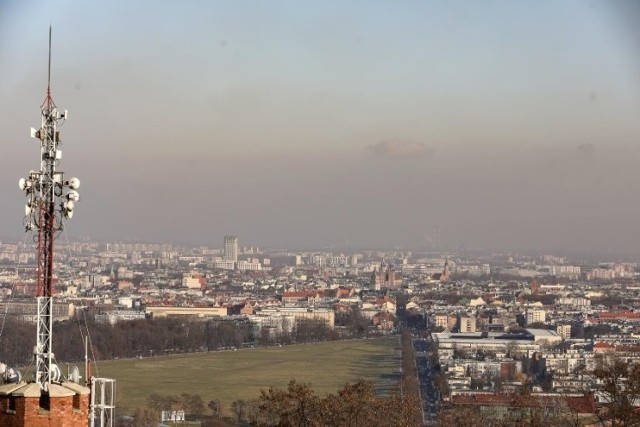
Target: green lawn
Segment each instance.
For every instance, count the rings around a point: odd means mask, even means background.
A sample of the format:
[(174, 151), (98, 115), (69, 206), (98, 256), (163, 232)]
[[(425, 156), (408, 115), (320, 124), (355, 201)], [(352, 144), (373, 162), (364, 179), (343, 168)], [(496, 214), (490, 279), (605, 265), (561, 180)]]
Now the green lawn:
[(206, 403), (213, 399), (220, 399), (223, 403), (225, 412), (229, 413), (231, 402), (238, 399), (250, 399), (257, 398), (261, 389), (271, 387), (285, 387), (291, 379), (310, 383), (319, 395), (332, 393), (345, 384), (360, 379), (371, 380), (380, 392), (387, 393), (399, 380), (400, 352), (399, 336), (365, 340), (338, 341), (314, 344), (179, 355), (130, 360), (122, 360), (99, 362), (94, 376), (116, 378), (118, 413), (132, 412), (136, 407), (144, 405), (151, 392), (163, 395), (178, 395), (182, 393), (199, 394)]

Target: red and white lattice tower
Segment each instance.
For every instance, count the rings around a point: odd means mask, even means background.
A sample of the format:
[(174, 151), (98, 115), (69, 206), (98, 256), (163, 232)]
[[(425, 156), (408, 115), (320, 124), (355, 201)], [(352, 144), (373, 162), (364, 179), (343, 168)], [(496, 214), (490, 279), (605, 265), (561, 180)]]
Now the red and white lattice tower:
[(60, 379), (60, 371), (54, 363), (52, 347), (54, 256), (54, 240), (63, 229), (64, 220), (73, 216), (75, 203), (80, 199), (77, 190), (81, 182), (76, 178), (65, 180), (63, 172), (57, 170), (61, 157), (61, 141), (59, 127), (67, 119), (67, 111), (60, 112), (52, 99), (51, 86), (51, 26), (49, 32), (49, 61), (46, 97), (41, 107), (41, 126), (38, 130), (31, 128), (31, 137), (40, 141), (40, 171), (30, 171), (28, 177), (20, 179), (18, 187), (26, 193), (27, 201), (25, 212), (24, 225), (27, 232), (33, 232), (38, 253), (37, 302), (37, 336), (34, 351), (36, 370), (36, 381), (42, 390), (47, 391), (50, 384)]

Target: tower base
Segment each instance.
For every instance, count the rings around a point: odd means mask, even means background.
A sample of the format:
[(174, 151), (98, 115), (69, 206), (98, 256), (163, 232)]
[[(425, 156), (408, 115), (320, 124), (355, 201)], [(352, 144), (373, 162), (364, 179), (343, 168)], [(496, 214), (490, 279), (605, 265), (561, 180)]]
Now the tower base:
[(79, 427), (88, 426), (89, 418), (89, 401), (90, 389), (72, 382), (51, 383), (48, 392), (43, 392), (38, 384), (21, 382), (17, 384), (8, 384), (0, 386), (0, 427)]

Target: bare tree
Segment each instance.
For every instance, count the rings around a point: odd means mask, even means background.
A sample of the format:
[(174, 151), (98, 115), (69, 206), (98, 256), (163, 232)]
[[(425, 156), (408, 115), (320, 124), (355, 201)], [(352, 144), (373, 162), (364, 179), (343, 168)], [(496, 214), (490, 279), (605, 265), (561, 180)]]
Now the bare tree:
[(134, 416), (134, 420), (131, 427), (156, 427), (160, 421), (160, 417), (158, 412), (148, 408), (144, 407), (140, 407), (135, 410)]
[(267, 390), (262, 390), (260, 400), (259, 409), (261, 416), (259, 425), (270, 426), (275, 425), (283, 427), (311, 426), (316, 424), (312, 420), (317, 419), (317, 415), (319, 411), (319, 399), (308, 384), (291, 381), (286, 390), (270, 388)]
[(597, 362), (597, 366), (593, 373), (601, 382), (601, 392), (605, 398), (605, 403), (607, 411), (599, 415), (604, 424), (605, 418), (611, 427), (623, 426), (627, 427), (632, 426), (640, 426), (640, 414), (634, 408), (640, 403), (640, 364), (636, 363), (632, 364), (619, 358), (606, 359), (600, 358)]
[(214, 418), (218, 419), (222, 418), (223, 408), (222, 402), (218, 399), (214, 399), (214, 400), (209, 401), (207, 405), (208, 407), (212, 412)]
[(235, 416), (237, 423), (241, 423), (242, 421), (245, 417), (245, 408), (246, 406), (245, 401), (240, 399), (233, 402), (232, 403), (231, 407), (232, 411)]

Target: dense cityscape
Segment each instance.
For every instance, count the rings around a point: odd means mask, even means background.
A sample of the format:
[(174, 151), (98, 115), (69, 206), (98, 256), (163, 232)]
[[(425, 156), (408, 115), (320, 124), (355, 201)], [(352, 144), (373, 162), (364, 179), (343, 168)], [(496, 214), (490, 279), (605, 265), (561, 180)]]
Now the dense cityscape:
[[(509, 412), (515, 396), (528, 392), (526, 407), (540, 405), (551, 413), (567, 411), (568, 401), (578, 420), (596, 419), (602, 408), (612, 397), (599, 370), (606, 360), (621, 360), (632, 365), (640, 362), (640, 290), (637, 263), (575, 260), (553, 255), (459, 253), (434, 250), (419, 253), (399, 250), (346, 252), (285, 250), (243, 246), (239, 237), (226, 235), (218, 247), (189, 247), (172, 244), (73, 242), (58, 245), (54, 321), (63, 323), (79, 317), (112, 327), (128, 322), (158, 322), (168, 318), (224, 325), (214, 336), (170, 349), (142, 343), (111, 353), (102, 350), (103, 357), (151, 357), (166, 354), (393, 335), (404, 329), (412, 331), (424, 421), (461, 426), (461, 420), (447, 421), (452, 408), (480, 407), (483, 413)], [(33, 245), (2, 242), (0, 249), (0, 310), (4, 322), (35, 323), (36, 307), (33, 299), (35, 259)], [(8, 354), (9, 346), (0, 349), (0, 358), (18, 366), (29, 363), (28, 344), (24, 353)], [(67, 356), (80, 361), (81, 354)]]

